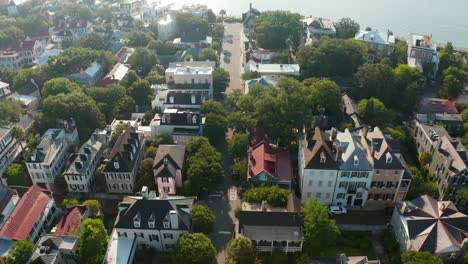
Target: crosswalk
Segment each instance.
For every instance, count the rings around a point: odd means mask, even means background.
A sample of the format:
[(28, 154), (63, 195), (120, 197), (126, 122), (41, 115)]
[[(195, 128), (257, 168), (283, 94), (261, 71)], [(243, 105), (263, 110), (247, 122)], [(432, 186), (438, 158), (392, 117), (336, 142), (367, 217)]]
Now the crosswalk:
[(235, 188), (231, 188), (229, 191), (229, 198), (232, 202), (233, 201), (238, 199), (237, 194), (237, 190)]

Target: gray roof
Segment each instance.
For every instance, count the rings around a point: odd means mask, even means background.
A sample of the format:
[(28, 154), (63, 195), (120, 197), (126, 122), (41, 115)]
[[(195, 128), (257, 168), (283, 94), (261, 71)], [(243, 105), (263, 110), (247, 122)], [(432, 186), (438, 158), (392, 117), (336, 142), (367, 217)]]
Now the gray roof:
[(376, 126), (373, 131), (367, 133), (367, 139), (369, 139), (369, 145), (374, 148), (374, 152), (373, 159), (375, 169), (384, 169), (403, 170), (404, 168), (403, 164), (401, 163), (399, 158), (395, 154), (391, 146), (396, 144), (390, 142), (395, 140), (385, 137), (384, 133)]
[(47, 235), (42, 237), (41, 237), (39, 241), (37, 242), (32, 255), (29, 261), (32, 264), (49, 264), (56, 263), (57, 259), (61, 249), (72, 250), (74, 250), (78, 241), (78, 237), (66, 236), (61, 236)]
[(96, 75), (101, 69), (103, 67), (99, 64), (100, 63), (94, 62), (90, 64), (85, 71), (86, 74), (92, 77)]
[(64, 129), (48, 129), (42, 138), (41, 141), (32, 154), (27, 162), (42, 163), (50, 163), (55, 157), (59, 149), (62, 145), (66, 145), (64, 134)]
[(2, 139), (4, 137), (10, 132), (11, 128), (8, 126), (0, 126), (0, 139)]
[[(342, 132), (338, 132), (337, 137), (335, 141), (336, 148), (341, 148), (343, 152), (342, 153), (341, 158), (338, 163), (339, 163), (340, 170), (368, 171), (372, 171), (372, 165), (367, 158), (367, 152), (361, 144), (347, 128), (344, 133)], [(357, 161), (357, 165), (355, 165), (355, 161)]]
[(243, 230), (243, 235), (253, 240), (302, 240), (303, 236), (302, 224), (303, 222), (302, 217), (300, 212), (288, 212), (266, 211), (240, 211), (239, 220), (239, 228)]
[(168, 196), (165, 200), (159, 197), (155, 198), (150, 197), (145, 199), (141, 197), (133, 196), (127, 196), (119, 205), (119, 213), (114, 224), (114, 228), (133, 229), (139, 229), (134, 227), (134, 219), (137, 214), (140, 218), (140, 229), (152, 229), (154, 228), (149, 228), (148, 221), (153, 218), (155, 225), (154, 229), (158, 230), (164, 229), (164, 221), (169, 219), (169, 211), (176, 211), (179, 219), (179, 226), (178, 230), (189, 230), (191, 221), (190, 216), (190, 212), (194, 202), (194, 197)]
[(411, 201), (401, 202), (397, 203), (395, 209), (406, 220), (407, 226), (407, 230), (411, 244), (413, 250), (420, 251), (427, 251), (435, 254), (459, 251), (463, 245), (463, 240), (468, 238), (468, 216), (460, 212), (451, 201), (438, 201), (426, 195), (424, 195)]
[(71, 163), (67, 170), (63, 173), (66, 175), (67, 174), (79, 175), (86, 171), (97, 154), (102, 150), (103, 146), (106, 142), (101, 139), (101, 141), (97, 134), (93, 134), (88, 141), (81, 146), (77, 153), (72, 154), (69, 159)]
[[(167, 166), (163, 166), (166, 162), (177, 169), (182, 170), (184, 166), (185, 158), (186, 146), (182, 145), (160, 145), (158, 148), (157, 153), (154, 159), (153, 169), (157, 170), (161, 168)], [(154, 175), (157, 176), (157, 174)], [(171, 175), (174, 176), (176, 175)]]
[(169, 63), (169, 68), (175, 68), (179, 66), (186, 67), (186, 66), (195, 67), (210, 67), (215, 68), (216, 64), (214, 61), (183, 61), (181, 62), (173, 62)]

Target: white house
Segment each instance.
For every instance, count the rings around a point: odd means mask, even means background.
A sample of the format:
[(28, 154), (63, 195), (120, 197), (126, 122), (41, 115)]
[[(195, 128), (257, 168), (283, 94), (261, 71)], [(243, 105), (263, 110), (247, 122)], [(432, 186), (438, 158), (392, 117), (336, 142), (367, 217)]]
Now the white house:
[(11, 214), (20, 199), (16, 190), (10, 189), (5, 185), (1, 183), (0, 184), (0, 229), (2, 228), (8, 218)]
[(203, 129), (205, 121), (205, 117), (201, 115), (198, 110), (171, 109), (167, 108), (162, 114), (156, 114), (150, 123), (151, 131), (153, 136), (164, 134), (171, 135), (175, 143), (184, 145), (188, 143), (191, 138), (199, 136), (203, 134)]
[(10, 85), (8, 83), (2, 82), (0, 80), (0, 99), (1, 99), (9, 95), (10, 93), (11, 95)]
[(424, 195), (411, 201), (398, 202), (395, 207), (391, 220), (391, 224), (394, 237), (400, 246), (400, 250), (426, 251), (444, 258), (451, 258), (462, 257), (468, 248), (468, 216), (458, 211), (458, 210), (452, 201), (438, 201), (427, 195)]
[(271, 78), (269, 79), (277, 80), (285, 76), (289, 76), (300, 77), (300, 66), (297, 64), (263, 64), (257, 63), (251, 60), (245, 64), (244, 69), (244, 73), (253, 72), (257, 72), (261, 76), (265, 76)]
[(42, 137), (40, 143), (26, 162), (26, 165), (33, 184), (38, 184), (50, 190), (52, 190), (54, 186), (55, 177), (60, 174), (66, 162), (68, 155), (68, 148), (73, 144), (67, 140), (67, 137), (74, 136), (72, 137), (78, 139), (76, 128), (72, 130), (72, 134), (68, 133), (63, 129), (49, 129)]
[(123, 240), (121, 250), (112, 251), (112, 247), (119, 247), (118, 242), (110, 245), (106, 254), (105, 263), (125, 263), (123, 262), (116, 262), (117, 257), (115, 254), (131, 259), (132, 253), (137, 248), (147, 247), (160, 252), (172, 251), (176, 248), (178, 239), (184, 234), (189, 232), (191, 225), (191, 211), (194, 201), (194, 197), (168, 196), (164, 194), (160, 197), (156, 197), (155, 192), (148, 193), (148, 188), (144, 185), (141, 196), (127, 196), (119, 205), (119, 213), (115, 222), (113, 231), (116, 235), (115, 239), (118, 241)]
[(10, 68), (14, 70), (17, 70), (29, 65), (32, 65), (35, 60), (39, 58), (44, 51), (44, 46), (43, 42), (35, 40), (25, 40), (16, 43), (7, 48), (0, 51), (0, 70), (3, 70), (5, 68)]
[(299, 146), (299, 156), (298, 160), (299, 166), (299, 181), (302, 197), (301, 202), (304, 203), (310, 198), (315, 198), (323, 204), (328, 205), (332, 204), (335, 191), (335, 187), (339, 170), (339, 166), (337, 162), (335, 153), (331, 150), (337, 132), (335, 128), (330, 134), (321, 131), (320, 128), (316, 127), (314, 133), (304, 134)]
[[(18, 154), (19, 148), (18, 140), (13, 137), (11, 133), (11, 126), (0, 126), (0, 176), (2, 176), (8, 166), (12, 163), (19, 153)], [(5, 185), (7, 183), (2, 179)]]
[(168, 85), (169, 90), (178, 92), (195, 93), (200, 93), (204, 97), (208, 99), (213, 99), (213, 71), (215, 67), (215, 62), (199, 62), (193, 61), (191, 62), (170, 63), (168, 68), (166, 69), (165, 74), (166, 82)]
[(324, 36), (331, 37), (336, 36), (336, 30), (334, 24), (329, 18), (315, 17), (312, 16), (307, 18), (302, 19), (303, 26), (307, 35), (306, 41), (305, 45), (311, 44), (315, 40), (317, 40)]
[(412, 34), (408, 40), (407, 62), (410, 67), (414, 67), (423, 72), (425, 65), (430, 65), (430, 71), (427, 76), (434, 79), (439, 67), (439, 56), (437, 50), (437, 45), (433, 41), (431, 36), (424, 35), (420, 35)]
[(92, 32), (93, 32), (93, 26), (91, 21), (85, 20), (71, 19), (73, 20), (64, 20), (60, 21), (58, 26), (49, 29), (49, 32), (54, 42), (62, 43), (64, 41), (74, 41)]
[(71, 162), (69, 166), (63, 174), (68, 187), (69, 192), (91, 192), (91, 183), (93, 182), (95, 175), (95, 171), (100, 163), (100, 159), (108, 143), (109, 138), (106, 131), (97, 129), (92, 135), (88, 141), (82, 145), (78, 152), (71, 155), (69, 159)]
[(368, 51), (368, 55), (367, 62), (369, 63), (373, 63), (382, 59), (382, 58), (391, 56), (393, 54), (395, 42), (395, 36), (389, 32), (383, 33), (378, 31), (366, 30), (362, 30), (357, 32), (355, 36), (355, 40), (362, 42), (366, 46)]
[(170, 14), (165, 14), (167, 15), (163, 17), (157, 22), (158, 32), (158, 39), (162, 40), (163, 41), (172, 40), (174, 37), (176, 33), (177, 29), (175, 20), (174, 20)]

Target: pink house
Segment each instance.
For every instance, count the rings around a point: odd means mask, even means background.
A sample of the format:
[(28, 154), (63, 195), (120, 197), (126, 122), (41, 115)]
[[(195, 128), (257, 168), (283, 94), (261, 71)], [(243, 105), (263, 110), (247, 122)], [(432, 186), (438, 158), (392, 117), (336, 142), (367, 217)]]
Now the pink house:
[(159, 193), (176, 194), (176, 188), (181, 188), (183, 180), (182, 179), (182, 171), (184, 166), (185, 158), (186, 147), (182, 145), (160, 145), (157, 152), (156, 156), (154, 160), (153, 169), (155, 180), (157, 187)]

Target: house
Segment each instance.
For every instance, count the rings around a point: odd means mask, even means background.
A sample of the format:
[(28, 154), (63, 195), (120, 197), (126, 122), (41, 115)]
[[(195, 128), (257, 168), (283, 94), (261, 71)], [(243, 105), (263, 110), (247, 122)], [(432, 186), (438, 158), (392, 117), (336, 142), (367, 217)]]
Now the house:
[(426, 152), (430, 153), (432, 157), (430, 162), (427, 166), (429, 172), (432, 176), (432, 180), (437, 183), (441, 199), (456, 201), (455, 198), (458, 190), (468, 187), (468, 153), (462, 143), (457, 139), (452, 139), (444, 127), (436, 125), (428, 125), (416, 122), (413, 134), (416, 142), (416, 147), (419, 153)]
[(258, 64), (251, 60), (244, 66), (244, 73), (253, 72), (258, 72), (259, 75), (269, 77), (270, 79), (277, 80), (285, 76), (289, 76), (298, 77), (300, 76), (300, 68), (298, 64)]
[(213, 98), (213, 71), (215, 68), (215, 62), (205, 61), (191, 61), (185, 62), (170, 63), (165, 72), (165, 77), (169, 90), (176, 92), (193, 93), (199, 93), (204, 98), (208, 100)]
[(0, 99), (2, 99), (11, 94), (10, 85), (8, 83), (2, 82), (0, 80)]
[(392, 216), (391, 223), (394, 237), (403, 251), (412, 250), (420, 252), (426, 251), (441, 257), (444, 259), (463, 256), (467, 250), (468, 246), (468, 216), (458, 211), (458, 210), (452, 201), (438, 201), (427, 195), (424, 195), (411, 201), (406, 201), (397, 203)]
[(378, 260), (368, 260), (368, 256), (345, 256), (347, 255), (343, 253), (341, 254), (337, 254), (337, 256), (315, 257), (309, 257), (308, 262), (310, 264), (380, 264), (382, 263)]
[(152, 102), (152, 109), (159, 109), (162, 113), (166, 109), (200, 109), (202, 104), (206, 99), (199, 93), (185, 93), (177, 92), (169, 90), (167, 85), (155, 85), (159, 87), (155, 91), (155, 97)]
[(326, 36), (329, 37), (336, 37), (336, 31), (335, 27), (333, 23), (330, 19), (321, 17), (315, 17), (311, 16), (300, 20), (302, 21), (306, 36), (306, 40), (305, 45), (310, 45), (313, 41), (318, 40), (322, 37)]
[(20, 149), (17, 139), (13, 137), (11, 127), (9, 126), (0, 126), (0, 176), (2, 176), (2, 181), (6, 186), (6, 179), (3, 178), (3, 174), (7, 168), (16, 158), (19, 155)]
[(74, 73), (67, 76), (67, 78), (81, 86), (85, 86), (90, 87), (95, 85), (102, 78), (103, 74), (103, 69), (102, 65), (96, 62), (92, 62), (85, 70), (78, 73)]
[(250, 204), (243, 201), (239, 215), (239, 224), (236, 236), (242, 236), (250, 239), (258, 252), (271, 252), (278, 250), (288, 253), (301, 252), (304, 239), (303, 236), (303, 221), (301, 211), (300, 201), (292, 194), (288, 195), (287, 207), (273, 207), (267, 204), (265, 201), (260, 204)]
[(418, 113), (423, 114), (433, 114), (442, 113), (453, 114), (457, 114), (459, 113), (453, 102), (447, 99), (437, 98), (423, 98), (420, 103), (418, 109)]
[(250, 147), (248, 152), (248, 168), (247, 179), (253, 186), (272, 185), (291, 190), (293, 180), (290, 156), (288, 147), (281, 148), (275, 145), (270, 144), (264, 140)]
[(132, 16), (123, 14), (120, 14), (116, 16), (113, 22), (113, 26), (119, 31), (123, 33), (124, 35), (137, 29), (136, 26), (135, 20)]
[(177, 31), (176, 21), (174, 20), (170, 14), (167, 14), (161, 18), (157, 23), (158, 31), (158, 39), (165, 41), (173, 39)]
[(157, 188), (159, 193), (164, 193), (172, 195), (176, 194), (176, 188), (182, 188), (183, 182), (183, 176), (182, 174), (184, 170), (186, 149), (186, 146), (182, 145), (160, 145), (158, 148), (157, 153), (154, 159), (153, 167), (153, 171)]
[(245, 53), (245, 62), (247, 62), (251, 60), (257, 63), (264, 63), (266, 64), (271, 63), (272, 59), (276, 56), (280, 55), (280, 51), (269, 50), (265, 49), (257, 48), (249, 48)]
[(200, 114), (198, 110), (182, 109), (165, 109), (162, 114), (156, 114), (150, 123), (151, 131), (153, 136), (164, 134), (171, 135), (173, 140), (177, 144), (181, 144), (186, 145), (191, 138), (199, 136), (203, 134), (203, 129), (205, 121), (205, 117)]
[(369, 209), (383, 209), (394, 206), (396, 202), (404, 201), (412, 179), (405, 178), (405, 170), (404, 161), (401, 161), (402, 157), (399, 150), (399, 142), (385, 134), (376, 126), (372, 131), (368, 131), (367, 127), (364, 127), (359, 130), (361, 137), (361, 143), (367, 150), (373, 164), (373, 175), (365, 206)]
[(8, 188), (7, 186), (1, 183), (0, 184), (0, 229), (2, 228), (6, 221), (9, 217), (18, 203), (19, 199), (19, 197), (17, 191), (13, 189)]
[(383, 33), (378, 31), (366, 30), (362, 30), (357, 32), (355, 36), (355, 40), (362, 42), (366, 46), (368, 51), (367, 62), (369, 63), (373, 63), (381, 60), (382, 58), (389, 57), (393, 54), (394, 50), (395, 40), (395, 36), (388, 31), (387, 33)]
[(245, 81), (245, 94), (247, 94), (254, 85), (257, 84), (270, 88), (275, 87), (277, 84), (277, 80), (270, 79), (269, 77), (259, 77), (261, 78), (257, 78), (248, 80)]
[(39, 102), (40, 98), (30, 95), (24, 95), (17, 92), (15, 92), (8, 96), (8, 98), (21, 102), (24, 107), (31, 111), (35, 111), (38, 110), (39, 106)]
[(81, 226), (81, 223), (89, 217), (90, 211), (87, 206), (79, 205), (70, 207), (65, 210), (65, 214), (59, 219), (55, 227), (51, 230), (51, 234), (58, 236), (72, 236), (76, 235), (79, 231)]
[(178, 48), (182, 49), (195, 48), (204, 48), (211, 47), (212, 45), (212, 37), (202, 34), (198, 32), (192, 32), (189, 34), (185, 35), (180, 38), (176, 38), (173, 40), (173, 44)]
[(4, 237), (0, 237), (0, 257), (7, 258), (9, 257), (9, 251), (12, 247), (14, 244), (16, 242), (8, 238)]
[(141, 8), (142, 6), (145, 2), (141, 0), (125, 0), (120, 3), (120, 13), (134, 17), (142, 16), (141, 15)]
[(122, 81), (127, 74), (130, 69), (130, 66), (117, 62), (112, 69), (103, 79), (99, 81), (97, 85), (103, 87), (105, 87), (113, 83), (118, 83)]
[(145, 147), (144, 146), (144, 137), (142, 133), (138, 133), (134, 127), (128, 126), (126, 130), (118, 138), (115, 142), (102, 174), (105, 176), (108, 191), (112, 193), (132, 193), (134, 188), (135, 181), (137, 170), (139, 163), (142, 158)]
[(14, 17), (19, 15), (19, 13), (17, 7), (17, 6), (13, 0), (9, 1), (9, 3), (7, 7), (8, 16), (10, 16)]
[(321, 131), (319, 127), (316, 127), (313, 133), (307, 133), (302, 135), (302, 138), (299, 143), (299, 154), (298, 158), (299, 172), (299, 184), (302, 196), (301, 202), (304, 203), (310, 198), (315, 198), (323, 204), (328, 205), (332, 204), (335, 191), (335, 187), (339, 170), (339, 166), (337, 160), (338, 153), (333, 153), (333, 145), (338, 131), (335, 129), (329, 134)]
[(14, 70), (18, 70), (27, 66), (32, 65), (34, 60), (38, 59), (44, 51), (44, 45), (41, 41), (33, 40), (25, 40), (16, 43), (3, 50), (0, 50), (0, 70), (3, 70), (5, 68), (9, 68)]
[[(427, 77), (434, 79), (438, 70), (439, 60), (439, 56), (437, 51), (437, 47), (435, 43), (433, 43), (432, 36), (412, 34), (408, 40), (408, 50), (407, 54), (408, 66), (416, 68), (422, 72), (427, 72)], [(426, 68), (426, 70), (423, 69)]]
[(68, 156), (68, 148), (73, 145), (74, 142), (69, 142), (66, 138), (78, 134), (75, 127), (71, 135), (63, 129), (50, 129), (43, 135), (39, 144), (30, 156), (26, 162), (26, 165), (33, 184), (38, 184), (50, 190), (54, 188), (55, 177), (60, 174)]
[(38, 240), (33, 250), (30, 258), (27, 263), (35, 264), (36, 263), (59, 264), (65, 263), (70, 264), (74, 264), (78, 263), (76, 255), (79, 243), (78, 244), (79, 239), (75, 236), (65, 236), (45, 235)]
[(71, 19), (73, 20), (63, 20), (58, 23), (58, 26), (52, 28), (51, 27), (49, 31), (53, 41), (59, 43), (66, 41), (74, 41), (80, 38), (93, 32), (93, 26), (91, 21), (87, 20)]
[(46, 46), (44, 52), (36, 59), (32, 62), (37, 66), (39, 66), (48, 65), (48, 61), (50, 56), (55, 56), (59, 54), (63, 51), (62, 49), (54, 48), (54, 45), (52, 44), (48, 45), (50, 46)]
[[(148, 188), (144, 185), (141, 196), (126, 196), (119, 205), (119, 212), (115, 221), (114, 228), (118, 240), (134, 239), (135, 243), (127, 243), (139, 248), (147, 247), (161, 252), (173, 251), (176, 247), (179, 237), (189, 232), (191, 225), (191, 211), (194, 201), (194, 197), (172, 196), (164, 195), (157, 198), (154, 192), (148, 193)], [(132, 255), (124, 252), (120, 252), (117, 254)], [(126, 251), (132, 251), (132, 248), (127, 248)], [(117, 263), (115, 262), (106, 262), (109, 263)]]
[(70, 164), (63, 174), (68, 188), (68, 192), (91, 192), (91, 185), (94, 180), (97, 167), (100, 165), (100, 160), (104, 152), (108, 145), (108, 141), (109, 137), (106, 131), (104, 131), (97, 129), (91, 136), (89, 140), (81, 146), (77, 152), (70, 155), (69, 160)]
[(418, 111), (416, 115), (416, 119), (420, 122), (426, 124), (435, 124), (433, 123), (443, 124), (446, 128), (450, 135), (457, 136), (463, 135), (464, 131), (463, 121), (458, 111), (453, 102), (450, 101), (450, 100), (438, 98), (423, 98), (419, 104)]
[(26, 240), (35, 241), (43, 234), (47, 233), (57, 214), (57, 208), (51, 192), (36, 185), (32, 185), (28, 190), (21, 198), (16, 207), (6, 221), (0, 232), (0, 237), (5, 237), (14, 240)]
[(367, 200), (368, 192), (370, 188), (373, 175), (373, 169), (371, 161), (370, 161), (365, 148), (359, 141), (357, 136), (353, 135), (347, 128), (344, 132), (337, 132), (335, 142), (336, 154), (336, 158), (339, 168), (339, 172), (337, 176), (337, 181), (335, 185), (335, 192), (332, 204), (334, 205), (357, 206), (364, 206)]
[(131, 264), (135, 263), (135, 256), (137, 248), (136, 237), (119, 237), (116, 231), (113, 230), (106, 252), (104, 259), (103, 264), (118, 264), (122, 263), (122, 264), (126, 263)]
[(254, 33), (255, 25), (255, 21), (257, 17), (261, 15), (261, 12), (256, 9), (252, 7), (252, 3), (250, 3), (249, 6), (249, 10), (246, 12), (242, 14), (242, 22), (245, 34), (248, 36)]

